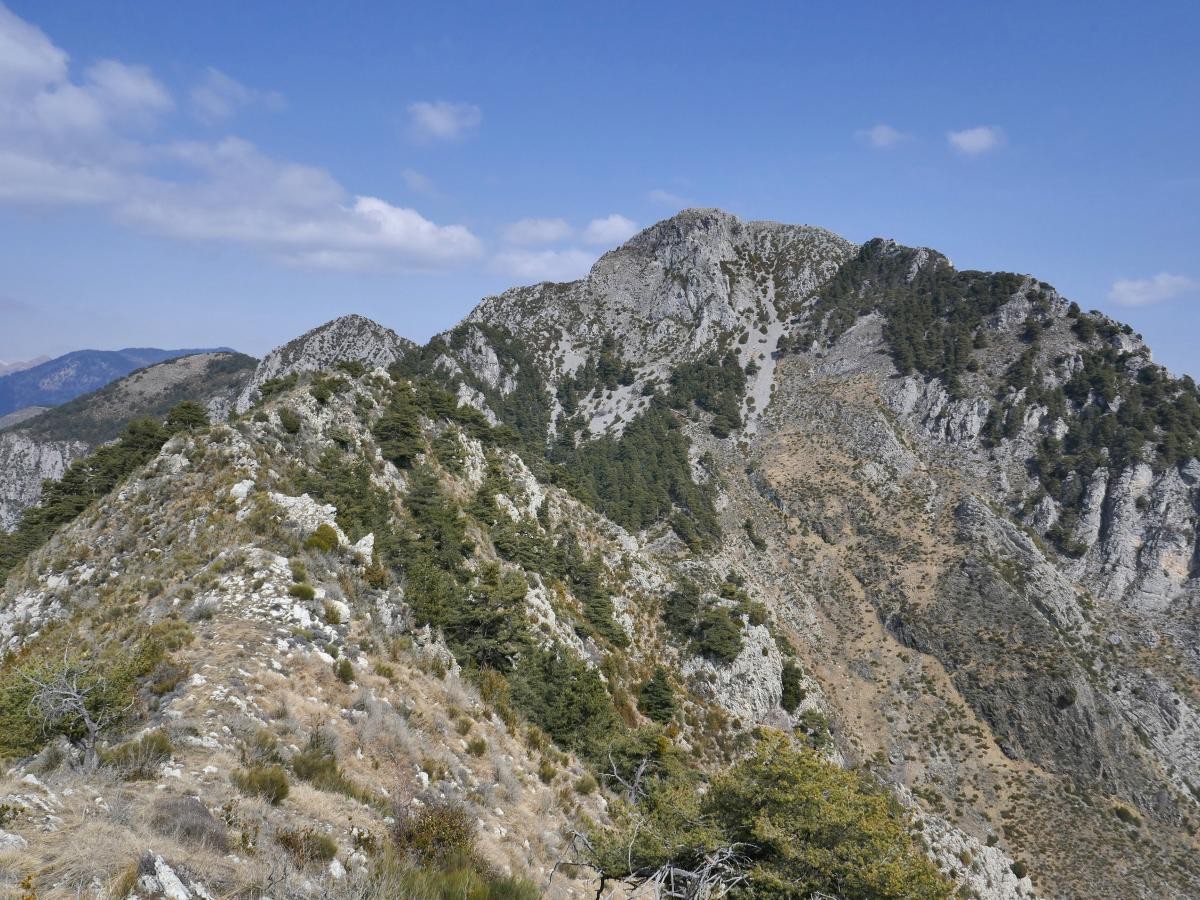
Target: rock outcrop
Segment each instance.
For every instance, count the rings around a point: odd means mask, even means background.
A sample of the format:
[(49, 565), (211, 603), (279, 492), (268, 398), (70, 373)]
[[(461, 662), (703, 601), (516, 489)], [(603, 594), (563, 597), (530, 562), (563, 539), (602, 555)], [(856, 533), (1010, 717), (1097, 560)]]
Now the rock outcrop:
[(241, 391), (234, 405), (236, 413), (245, 412), (257, 399), (260, 387), (268, 381), (296, 374), (330, 369), (338, 361), (360, 362), (370, 369), (390, 366), (417, 347), (412, 341), (401, 337), (391, 330), (359, 315), (346, 315), (313, 329), (290, 342), (273, 350), (261, 361), (248, 382)]

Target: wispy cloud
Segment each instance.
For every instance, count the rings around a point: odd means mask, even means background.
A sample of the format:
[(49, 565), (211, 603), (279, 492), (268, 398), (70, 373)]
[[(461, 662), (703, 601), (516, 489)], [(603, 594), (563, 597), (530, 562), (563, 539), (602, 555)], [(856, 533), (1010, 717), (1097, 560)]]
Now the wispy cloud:
[(561, 250), (537, 250), (514, 249), (498, 253), (493, 260), (493, 269), (526, 282), (555, 281), (570, 281), (585, 277), (597, 255), (574, 247)]
[(482, 113), (479, 107), (468, 103), (455, 103), (444, 101), (417, 101), (408, 106), (410, 134), (415, 141), (426, 143), (456, 141), (465, 137), (478, 129), (482, 121)]
[[(482, 244), (465, 226), (436, 224), (413, 209), (392, 204), (379, 197), (351, 194), (327, 170), (265, 155), (250, 142), (236, 138), (208, 141), (150, 140), (174, 105), (172, 96), (147, 68), (114, 60), (101, 61), (85, 69), (81, 78), (72, 78), (68, 55), (40, 30), (0, 5), (0, 202), (32, 207), (90, 205), (108, 210), (117, 221), (149, 233), (182, 240), (231, 242), (258, 249), (269, 257), (291, 264), (346, 268), (385, 267), (428, 268), (449, 266), (482, 254)], [(214, 90), (198, 101), (209, 115), (222, 117), (255, 97), (236, 91), (236, 82), (211, 69), (207, 85)]]
[(999, 128), (992, 126), (979, 126), (962, 130), (947, 132), (947, 140), (953, 149), (967, 156), (977, 156), (994, 150), (1000, 147), (1004, 139), (1003, 132)]
[(1164, 272), (1145, 279), (1121, 279), (1114, 282), (1108, 294), (1108, 299), (1115, 304), (1128, 307), (1139, 307), (1157, 304), (1183, 295), (1200, 292), (1200, 283), (1186, 276)]
[(407, 189), (413, 192), (430, 196), (435, 196), (438, 192), (435, 184), (431, 178), (424, 174), (416, 170), (409, 168), (402, 171), (401, 175)]
[(678, 210), (686, 207), (690, 204), (687, 199), (665, 189), (657, 188), (648, 192), (647, 198), (650, 202), (660, 206)]
[(582, 238), (586, 243), (599, 246), (620, 244), (637, 232), (638, 226), (634, 221), (620, 214), (614, 213), (605, 217), (592, 220), (584, 230)]
[(860, 140), (877, 149), (885, 149), (893, 147), (910, 139), (910, 135), (897, 129), (890, 125), (881, 123), (870, 128), (856, 132), (856, 137)]
[(523, 245), (552, 243), (570, 238), (574, 233), (574, 229), (562, 218), (524, 218), (502, 227), (502, 238), (509, 243)]
[(209, 67), (201, 81), (192, 87), (190, 94), (193, 111), (203, 122), (214, 123), (227, 119), (245, 107), (255, 105), (274, 110), (284, 107), (284, 97), (278, 91), (263, 91), (250, 88), (218, 69)]

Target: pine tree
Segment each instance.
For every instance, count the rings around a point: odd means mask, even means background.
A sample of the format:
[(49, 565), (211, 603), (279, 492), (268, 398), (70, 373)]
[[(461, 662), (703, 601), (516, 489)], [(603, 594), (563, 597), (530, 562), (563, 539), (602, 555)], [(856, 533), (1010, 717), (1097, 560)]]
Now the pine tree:
[(675, 695), (666, 670), (661, 666), (657, 666), (651, 677), (638, 693), (638, 707), (647, 717), (661, 724), (669, 722), (677, 710)]

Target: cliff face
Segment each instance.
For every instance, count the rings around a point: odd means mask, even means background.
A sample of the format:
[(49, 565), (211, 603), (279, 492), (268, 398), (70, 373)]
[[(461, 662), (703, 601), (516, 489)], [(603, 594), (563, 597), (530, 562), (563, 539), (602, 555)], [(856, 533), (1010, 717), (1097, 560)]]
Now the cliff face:
[(0, 433), (0, 529), (7, 531), (14, 527), (25, 509), (36, 504), (41, 494), (42, 482), (47, 479), (58, 480), (72, 460), (86, 453), (88, 445), (77, 441), (39, 441), (18, 431)]

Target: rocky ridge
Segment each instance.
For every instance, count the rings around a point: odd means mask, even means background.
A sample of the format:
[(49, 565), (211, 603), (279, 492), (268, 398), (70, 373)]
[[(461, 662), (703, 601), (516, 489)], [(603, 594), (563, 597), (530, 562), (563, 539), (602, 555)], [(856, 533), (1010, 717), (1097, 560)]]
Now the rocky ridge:
[[(365, 319), (338, 320), (269, 355), (239, 399), (240, 419), (207, 437), (175, 437), (145, 472), (30, 560), (0, 596), (0, 637), (17, 651), (104, 596), (142, 597), (139, 616), (209, 622), (188, 662), (204, 680), (175, 689), (146, 723), (195, 722), (196, 733), (160, 771), (191, 771), (195, 790), (233, 796), (227, 781), (199, 765), (207, 755), (228, 766), (250, 728), (274, 726), (250, 679), (256, 667), (321, 688), (287, 700), (325, 721), (338, 658), (375, 693), (346, 707), (372, 720), (375, 698), (395, 707), (391, 685), (359, 674), (386, 665), (423, 696), (441, 696), (425, 669), (459, 675), (454, 633), (420, 626), (422, 594), (407, 581), (372, 587), (371, 563), (392, 538), (352, 528), (347, 497), (339, 506), (301, 490), (333, 449), (362, 455), (398, 522), (412, 516), (413, 470), (393, 466), (376, 429), (402, 377), (427, 379), (479, 411), (476, 420), (429, 394), (420, 440), (450, 499), (472, 510), (470, 572), (494, 561), (524, 577), (519, 612), (539, 641), (601, 672), (611, 697), (630, 696), (658, 663), (681, 690), (675, 741), (711, 766), (758, 725), (782, 729), (889, 786), (923, 823), (927, 849), (970, 897), (1160, 897), (1196, 893), (1198, 742), (1196, 458), (1171, 450), (1183, 426), (1129, 457), (1101, 446), (1083, 479), (1052, 475), (1063, 442), (1149, 387), (1186, 420), (1189, 383), (1164, 380), (1138, 338), (1029, 277), (956, 272), (940, 254), (878, 241), (857, 247), (815, 228), (743, 222), (722, 212), (700, 209), (658, 224), (601, 259), (584, 282), (517, 289), (487, 300), (461, 325), (419, 350)], [(619, 454), (621, 435), (674, 391), (690, 363), (731, 354), (739, 366), (736, 427), (718, 429), (703, 385), (671, 400), (694, 480), (712, 493), (721, 540), (697, 553), (664, 515), (641, 530), (620, 527), (580, 501), (569, 456), (546, 459), (546, 446), (607, 436)], [(696, 580), (701, 608), (728, 612), (737, 622), (736, 652), (711, 653), (668, 633), (662, 608), (685, 578)], [(557, 578), (513, 532), (569, 537), (598, 555), (612, 613), (588, 605), (590, 576)], [(335, 838), (335, 866), (286, 874), (297, 894), (313, 894), (354, 872), (355, 834), (303, 800), (300, 815)], [(486, 816), (490, 854), (507, 865), (548, 869), (565, 845)], [(430, 740), (458, 758), (441, 790), (488, 807), (475, 793), (488, 781), (437, 718)], [(470, 708), (489, 745), (504, 741), (495, 708), (467, 682), (453, 706)], [(280, 817), (241, 803), (237, 827), (286, 828)], [(380, 757), (373, 726), (340, 737), (366, 760)], [(189, 566), (168, 523), (184, 523), (206, 555)], [(411, 648), (386, 660), (370, 647), (382, 630)], [(425, 803), (422, 761), (411, 748), (399, 756)], [(533, 774), (538, 756), (520, 743), (505, 743), (522, 773)], [(527, 815), (539, 794), (532, 780), (508, 798)], [(913, 321), (937, 354), (909, 357)], [(575, 397), (569, 390), (587, 368), (610, 368)], [(392, 791), (368, 766), (347, 763), (358, 780)], [(220, 885), (261, 877), (239, 862)], [(230, 710), (230, 733), (199, 724)], [(495, 514), (465, 505), (493, 490)], [(327, 525), (329, 549), (300, 552)], [(142, 831), (133, 842), (144, 855), (159, 838)], [(555, 827), (570, 829), (571, 809), (553, 811)], [(585, 884), (545, 883), (547, 892), (584, 890)], [(632, 700), (621, 715), (644, 721)], [(250, 664), (226, 664), (252, 647)]]
[(238, 396), (234, 408), (239, 415), (251, 407), (264, 384), (274, 379), (329, 369), (338, 361), (353, 361), (361, 363), (371, 369), (392, 365), (416, 347), (414, 343), (391, 330), (359, 315), (346, 315), (316, 328), (266, 354)]

